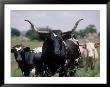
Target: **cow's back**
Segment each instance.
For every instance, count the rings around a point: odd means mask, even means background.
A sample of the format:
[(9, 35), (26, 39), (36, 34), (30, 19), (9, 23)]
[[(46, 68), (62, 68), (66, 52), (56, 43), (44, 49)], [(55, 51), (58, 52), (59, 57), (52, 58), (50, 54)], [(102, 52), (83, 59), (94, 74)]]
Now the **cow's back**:
[(77, 59), (80, 55), (79, 47), (78, 44), (75, 43), (71, 40), (66, 40), (65, 43), (66, 43), (67, 53), (67, 58), (73, 59)]

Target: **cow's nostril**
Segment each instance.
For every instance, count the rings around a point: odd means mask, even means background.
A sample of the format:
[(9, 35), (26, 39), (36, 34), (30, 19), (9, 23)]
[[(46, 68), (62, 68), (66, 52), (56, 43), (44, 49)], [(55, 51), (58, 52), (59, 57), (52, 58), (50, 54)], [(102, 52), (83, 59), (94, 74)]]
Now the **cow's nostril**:
[(93, 55), (89, 55), (89, 58), (93, 58)]

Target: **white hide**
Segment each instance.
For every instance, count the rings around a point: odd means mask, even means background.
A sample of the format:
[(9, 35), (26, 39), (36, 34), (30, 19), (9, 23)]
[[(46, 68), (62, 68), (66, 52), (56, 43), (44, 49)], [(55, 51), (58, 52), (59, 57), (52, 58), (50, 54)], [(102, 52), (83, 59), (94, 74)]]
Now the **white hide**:
[(42, 52), (42, 47), (36, 47), (38, 48), (34, 48), (33, 51), (35, 53), (36, 53)]
[(86, 48), (88, 52), (88, 57), (94, 57), (96, 60), (98, 57), (98, 53), (96, 48), (95, 47), (95, 43), (89, 42), (90, 43), (86, 43)]
[(90, 43), (86, 43), (86, 47), (84, 49), (83, 46), (79, 46), (79, 47), (81, 54), (82, 57), (92, 57), (97, 59), (98, 57), (98, 53), (96, 48), (95, 47), (95, 43), (89, 42)]
[[(86, 62), (86, 66), (91, 65), (92, 66), (91, 62), (94, 61), (93, 63), (95, 64), (95, 62), (98, 59), (98, 52), (97, 52), (97, 49), (95, 48), (95, 43), (89, 42), (89, 43), (86, 43), (86, 45), (85, 46), (79, 46), (80, 49), (80, 52), (81, 52), (81, 56), (80, 56), (82, 61), (83, 60), (83, 63)], [(90, 58), (92, 58), (90, 59)], [(94, 60), (94, 59), (96, 59)], [(91, 60), (92, 59), (92, 60)]]
[(30, 72), (29, 76), (32, 77), (36, 76), (35, 73), (36, 71), (34, 67)]
[(22, 47), (16, 47), (14, 48), (18, 51), (22, 49)]
[(81, 54), (82, 59), (83, 58), (87, 57), (87, 50), (81, 46), (79, 46), (79, 47)]
[(52, 34), (56, 37), (58, 36), (54, 33)]

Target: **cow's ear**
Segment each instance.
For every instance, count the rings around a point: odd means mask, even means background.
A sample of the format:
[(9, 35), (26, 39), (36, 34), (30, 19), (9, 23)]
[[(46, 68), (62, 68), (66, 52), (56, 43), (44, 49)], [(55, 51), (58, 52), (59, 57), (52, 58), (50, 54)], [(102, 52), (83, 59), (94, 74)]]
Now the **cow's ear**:
[(81, 47), (85, 49), (86, 49), (86, 45), (85, 45), (83, 46)]
[(15, 52), (14, 51), (13, 47), (11, 50), (11, 53)]
[(95, 45), (95, 48), (99, 47), (99, 45)]
[(99, 47), (100, 45), (100, 43), (95, 43), (95, 48)]

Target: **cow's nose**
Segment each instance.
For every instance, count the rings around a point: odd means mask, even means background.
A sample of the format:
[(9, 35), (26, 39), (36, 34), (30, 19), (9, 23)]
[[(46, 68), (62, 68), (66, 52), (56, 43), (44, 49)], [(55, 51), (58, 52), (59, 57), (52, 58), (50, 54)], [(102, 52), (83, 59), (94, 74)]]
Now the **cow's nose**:
[(91, 52), (90, 51), (88, 56), (90, 57), (93, 57), (95, 55)]
[(89, 58), (92, 58), (93, 56), (94, 55), (89, 55)]

